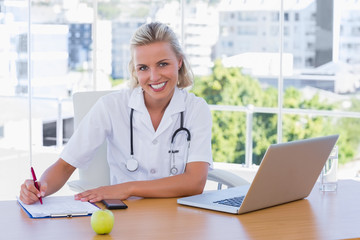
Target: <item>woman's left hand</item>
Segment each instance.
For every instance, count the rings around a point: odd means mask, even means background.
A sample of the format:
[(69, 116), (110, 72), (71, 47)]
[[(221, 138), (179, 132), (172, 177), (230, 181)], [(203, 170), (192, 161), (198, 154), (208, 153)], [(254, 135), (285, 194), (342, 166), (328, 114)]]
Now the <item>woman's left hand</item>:
[(124, 200), (130, 197), (128, 183), (125, 183), (116, 185), (109, 186), (105, 186), (85, 191), (81, 193), (75, 195), (75, 200), (79, 200), (85, 202), (85, 201), (94, 202), (98, 202), (104, 199), (117, 199)]

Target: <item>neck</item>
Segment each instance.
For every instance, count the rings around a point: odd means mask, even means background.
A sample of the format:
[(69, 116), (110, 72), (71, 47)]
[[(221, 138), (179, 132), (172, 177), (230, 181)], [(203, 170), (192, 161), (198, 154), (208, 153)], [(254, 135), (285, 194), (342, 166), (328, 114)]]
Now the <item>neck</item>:
[(166, 109), (166, 108), (168, 105), (168, 104), (162, 107), (157, 106), (155, 107), (149, 107), (147, 106), (148, 113), (149, 113), (154, 130), (156, 131), (158, 127), (159, 126)]
[(165, 98), (157, 99), (152, 98), (147, 96), (147, 95), (144, 91), (144, 102), (146, 107), (149, 112), (155, 112), (159, 113), (160, 112), (164, 113), (172, 98), (174, 94), (174, 92), (173, 90), (172, 94)]
[(170, 99), (164, 99), (158, 100), (150, 99), (150, 100), (146, 98), (146, 94), (144, 92), (144, 97), (145, 105), (147, 109), (149, 114), (155, 131), (156, 131), (159, 125), (167, 107), (169, 104), (171, 100), (171, 96)]
[(145, 105), (147, 109), (150, 114), (150, 115), (155, 114), (163, 114), (165, 111), (170, 102), (170, 100), (166, 102), (161, 102), (151, 103), (145, 102)]

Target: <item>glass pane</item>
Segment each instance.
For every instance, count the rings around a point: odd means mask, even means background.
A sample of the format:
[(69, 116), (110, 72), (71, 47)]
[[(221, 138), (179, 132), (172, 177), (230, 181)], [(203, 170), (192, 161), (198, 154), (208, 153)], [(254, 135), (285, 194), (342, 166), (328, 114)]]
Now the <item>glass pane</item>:
[[(72, 93), (79, 91), (104, 90), (111, 89), (120, 83), (125, 83), (129, 77), (127, 66), (129, 59), (129, 41), (132, 34), (139, 25), (151, 20), (159, 20), (167, 22), (180, 34), (180, 6), (178, 1), (123, 1), (117, 0), (96, 2), (98, 11), (94, 18), (94, 0), (40, 0), (31, 2), (31, 64), (32, 122), (32, 154), (33, 164), (39, 176), (45, 168), (58, 158), (58, 154), (73, 132), (73, 124)], [(29, 7), (26, 0), (18, 0), (10, 1), (0, 0), (0, 54), (0, 99), (1, 109), (7, 109), (0, 115), (0, 153), (1, 175), (1, 183), (13, 182), (14, 186), (6, 187), (1, 185), (1, 189), (7, 189), (0, 198), (14, 198), (18, 193), (18, 188), (25, 178), (30, 177), (29, 165), (29, 158), (28, 69), (28, 17)]]
[[(360, 57), (357, 53), (360, 49), (360, 4), (356, 1), (350, 1), (342, 2), (334, 1), (334, 5), (333, 48), (333, 61), (320, 67), (329, 73), (333, 74), (335, 85), (334, 109), (350, 112), (349, 117), (343, 117), (336, 122), (336, 130), (340, 133), (339, 152), (339, 162), (344, 163), (352, 160), (356, 160), (359, 153), (360, 132), (357, 127), (360, 121), (359, 113), (360, 109), (359, 91), (360, 83)], [(357, 175), (359, 169), (353, 168), (352, 177)]]
[[(280, 71), (280, 35), (279, 31), (280, 23), (279, 13), (280, 9), (280, 1), (186, 1), (185, 16), (185, 47), (195, 74), (195, 84), (192, 90), (198, 95), (204, 97), (208, 103), (217, 106), (213, 113), (213, 152), (215, 161), (222, 161), (247, 164), (247, 160), (258, 165), (269, 144), (276, 142), (277, 130), (277, 115), (272, 114), (278, 103), (278, 82)], [(226, 108), (221, 109), (220, 105), (227, 105), (239, 107), (235, 110), (243, 113), (235, 113), (223, 112)], [(284, 60), (284, 69), (292, 68), (291, 62)], [(246, 161), (246, 145), (251, 145), (254, 149), (248, 149), (248, 156)], [(247, 125), (249, 116), (254, 120)], [(226, 119), (230, 122), (226, 125), (222, 118)], [(226, 146), (226, 151), (220, 150)]]
[[(359, 66), (360, 60), (356, 50), (360, 45), (360, 36), (356, 31), (360, 23), (360, 7), (356, 1), (335, 1), (317, 0), (304, 2), (301, 8), (285, 10), (287, 15), (284, 22), (284, 52), (290, 54), (293, 61), (293, 68), (292, 73), (284, 77), (285, 92), (284, 97), (284, 108), (312, 109), (304, 115), (287, 114), (284, 118), (283, 136), (286, 141), (335, 133), (340, 133), (339, 146), (339, 162), (346, 162), (354, 159), (358, 151), (359, 131), (351, 125), (359, 121), (359, 105), (357, 95), (360, 82), (360, 70)], [(325, 114), (330, 117), (321, 117)]]
[[(28, 17), (27, 1), (0, 1), (0, 85), (0, 107), (1, 111), (0, 118), (0, 187), (2, 190), (0, 193), (0, 199), (15, 198), (19, 191), (19, 186), (23, 182), (24, 177), (29, 176), (30, 171), (29, 164), (29, 130), (28, 111), (29, 107), (27, 94), (28, 92), (28, 69), (27, 65), (28, 59), (28, 49), (27, 45), (28, 37), (28, 26), (26, 21)], [(33, 125), (39, 125), (36, 120)]]
[[(53, 3), (49, 1), (33, 1), (31, 8), (31, 23), (29, 27), (28, 16), (29, 10), (28, 1), (22, 0), (7, 1), (1, 0), (0, 5), (0, 50), (1, 54), (0, 63), (0, 102), (2, 113), (0, 117), (0, 169), (1, 185), (1, 189), (5, 190), (0, 195), (0, 199), (15, 198), (18, 194), (20, 185), (26, 178), (30, 178), (30, 160), (31, 158), (38, 175), (57, 158), (59, 148), (54, 148), (54, 146), (60, 147), (72, 131), (72, 105), (68, 99), (70, 95), (71, 80), (73, 75), (68, 69), (68, 25), (65, 20), (60, 17), (63, 13), (60, 2)], [(32, 94), (31, 110), (31, 152), (30, 148), (29, 125), (29, 90)], [(28, 66), (30, 66), (31, 80), (31, 90), (28, 81), (29, 70)], [(31, 59), (30, 65), (28, 61), (31, 52)], [(30, 39), (31, 48), (27, 48)], [(31, 30), (31, 39), (28, 37)]]
[(127, 80), (129, 79), (128, 64), (130, 60), (130, 56), (129, 43), (132, 35), (138, 27), (147, 22), (154, 21), (160, 21), (169, 24), (180, 37), (180, 24), (181, 22), (179, 1), (165, 1), (167, 0), (145, 1), (115, 0), (108, 1), (98, 1), (97, 44), (97, 70), (98, 78), (104, 77), (111, 80), (111, 87), (115, 88), (119, 88), (127, 84)]

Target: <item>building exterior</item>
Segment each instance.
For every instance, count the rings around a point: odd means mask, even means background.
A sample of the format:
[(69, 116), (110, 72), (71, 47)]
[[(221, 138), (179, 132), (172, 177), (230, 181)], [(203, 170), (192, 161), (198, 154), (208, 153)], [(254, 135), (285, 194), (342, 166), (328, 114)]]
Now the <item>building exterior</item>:
[[(360, 50), (360, 4), (355, 0), (348, 0), (345, 5), (336, 0), (307, 0), (301, 1), (290, 0), (284, 1), (283, 50), (284, 54), (283, 61), (284, 87), (291, 86), (299, 88), (306, 86), (311, 86), (339, 93), (347, 93), (354, 92), (358, 89), (360, 80), (360, 58), (356, 50)], [(219, 8), (219, 36), (215, 56), (227, 63), (231, 62), (231, 66), (243, 67), (250, 69), (250, 73), (256, 72), (253, 76), (257, 78), (263, 83), (277, 87), (278, 72), (271, 74), (272, 66), (279, 58), (269, 61), (267, 55), (273, 53), (278, 54), (280, 47), (279, 15), (280, 1), (260, 0), (253, 1), (222, 1)], [(344, 66), (352, 62), (352, 66), (341, 67), (341, 71), (336, 72), (336, 67), (329, 73), (329, 66)], [(255, 54), (259, 54), (257, 62), (243, 57)], [(240, 62), (235, 63), (231, 59), (242, 57)], [(289, 72), (289, 63), (294, 68)], [(257, 71), (260, 65), (264, 72)], [(286, 58), (290, 53), (292, 60)]]
[[(96, 89), (110, 89), (109, 77), (129, 79), (128, 64), (130, 59), (129, 42), (134, 31), (145, 22), (155, 20), (169, 24), (177, 33), (196, 75), (209, 75), (214, 59), (221, 58), (227, 67), (241, 67), (265, 86), (277, 87), (280, 65), (280, 34), (283, 33), (283, 60), (282, 73), (284, 77), (284, 87), (293, 86), (297, 88), (308, 86), (337, 93), (351, 93), (359, 90), (360, 58), (360, 5), (358, 0), (284, 0), (284, 16), (279, 16), (280, 0), (254, 0), (248, 1), (222, 0), (219, 5), (212, 6), (206, 2), (186, 3), (183, 22), (181, 22), (181, 7), (178, 1), (150, 4), (148, 18), (135, 17), (128, 13), (112, 21), (98, 19), (96, 29), (93, 23), (93, 9), (84, 3), (73, 1), (53, 1), (54, 6), (33, 2), (31, 65), (32, 92), (35, 97), (56, 98), (68, 98), (75, 91), (92, 90), (96, 81)], [(26, 95), (28, 91), (28, 70), (27, 1), (0, 1), (0, 95)], [(47, 111), (46, 118), (42, 114), (34, 123), (39, 131), (38, 136), (42, 136), (44, 145), (53, 145), (56, 125), (59, 120), (58, 113)], [(0, 138), (6, 139), (15, 129), (7, 121), (0, 119)], [(46, 104), (38, 104), (43, 109), (55, 109), (56, 103)], [(280, 17), (284, 19), (283, 30), (279, 29)], [(24, 126), (24, 116), (15, 120)], [(68, 131), (63, 133), (65, 137), (69, 136)], [(97, 38), (92, 38), (95, 30)], [(70, 125), (70, 120), (62, 125)], [(37, 136), (36, 142), (41, 142)]]
[(144, 19), (130, 18), (124, 19), (120, 18), (112, 22), (112, 64), (111, 62), (112, 69), (111, 76), (115, 79), (128, 79), (129, 77), (128, 68), (128, 64), (130, 60), (130, 56), (129, 43), (132, 35), (138, 27), (145, 23)]
[[(219, 38), (217, 43), (215, 57), (220, 58), (227, 57), (248, 52), (260, 52), (275, 53), (280, 51), (280, 39), (279, 24), (280, 18), (279, 14), (280, 6), (280, 1), (262, 1), (257, 0), (253, 1), (222, 1), (219, 8)], [(314, 0), (310, 0), (298, 1), (290, 0), (284, 2), (284, 27), (283, 31), (284, 39), (284, 52), (293, 54), (294, 58), (293, 62), (294, 68), (303, 68), (313, 66), (315, 57), (315, 28), (316, 24), (315, 20), (316, 6)]]
[(70, 70), (76, 70), (83, 69), (84, 65), (88, 65), (91, 61), (92, 57), (91, 53), (92, 37), (92, 23), (69, 23), (68, 44), (68, 54), (69, 52), (68, 65)]
[(356, 70), (359, 74), (360, 70), (360, 54), (358, 54), (360, 51), (360, 2), (355, 0), (347, 1), (346, 5), (337, 6), (341, 15), (341, 23), (339, 31), (339, 37), (340, 35), (339, 44), (339, 51), (338, 55), (341, 62), (349, 63), (353, 65), (358, 66)]
[(184, 14), (185, 15), (184, 22), (183, 37), (182, 34), (181, 24), (178, 19), (180, 19), (180, 7), (178, 2), (172, 2), (166, 4), (156, 12), (155, 20), (157, 20), (169, 24), (178, 35), (185, 52), (192, 67), (192, 69), (195, 75), (210, 75), (214, 60), (214, 49), (218, 36), (218, 13), (215, 6), (210, 6), (204, 2), (199, 2), (195, 4), (190, 3), (186, 6)]

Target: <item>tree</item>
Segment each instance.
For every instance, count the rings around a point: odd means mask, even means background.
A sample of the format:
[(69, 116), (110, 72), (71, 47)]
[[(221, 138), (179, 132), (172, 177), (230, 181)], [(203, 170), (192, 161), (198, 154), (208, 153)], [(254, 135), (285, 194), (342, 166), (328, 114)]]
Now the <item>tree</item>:
[[(351, 118), (347, 118), (343, 117), (345, 118), (341, 118), (335, 123), (340, 135), (340, 140), (338, 141), (339, 149), (339, 163), (345, 163), (350, 160), (354, 159), (356, 153), (359, 148), (360, 136), (360, 129), (359, 127), (360, 123), (360, 119), (356, 118), (357, 119)], [(360, 111), (360, 103), (358, 99), (354, 98), (351, 101), (351, 106), (349, 111), (358, 112)]]
[[(208, 104), (224, 105), (270, 107), (277, 107), (277, 89), (270, 87), (266, 89), (262, 89), (258, 80), (248, 75), (244, 75), (239, 68), (225, 68), (218, 59), (215, 63), (210, 76), (200, 77), (196, 78), (194, 86), (192, 90), (195, 94), (204, 98)], [(283, 114), (283, 142), (332, 134), (341, 133), (340, 139), (338, 142), (341, 163), (351, 160), (355, 154), (356, 146), (353, 145), (360, 140), (360, 131), (352, 131), (359, 120), (347, 119), (336, 119), (328, 117), (291, 114)], [(241, 163), (245, 163), (246, 121), (246, 114), (242, 112), (213, 111), (213, 133), (212, 140), (213, 156), (214, 160), (220, 162)], [(253, 144), (253, 163), (259, 164), (269, 145), (275, 143), (277, 139), (277, 114), (261, 113), (254, 113), (252, 134)], [(294, 88), (287, 88), (284, 93), (284, 108), (301, 108), (321, 110), (332, 110), (339, 106), (335, 104), (331, 104), (321, 101), (318, 93), (309, 99), (305, 99), (300, 91)], [(356, 107), (360, 111), (360, 104)]]
[[(209, 104), (247, 106), (251, 105), (264, 106), (276, 106), (276, 96), (273, 95), (275, 89), (262, 90), (259, 82), (246, 75), (242, 75), (240, 68), (224, 68), (220, 61), (216, 61), (214, 66), (212, 75), (195, 79), (195, 86), (192, 91), (199, 96), (203, 97)], [(213, 111), (213, 136), (212, 140), (213, 156), (216, 161), (227, 162), (244, 163), (245, 159), (246, 113), (238, 112)], [(253, 162), (258, 164), (267, 147), (277, 139), (273, 137), (276, 126), (276, 116), (272, 114), (256, 114), (253, 131), (254, 149)]]

